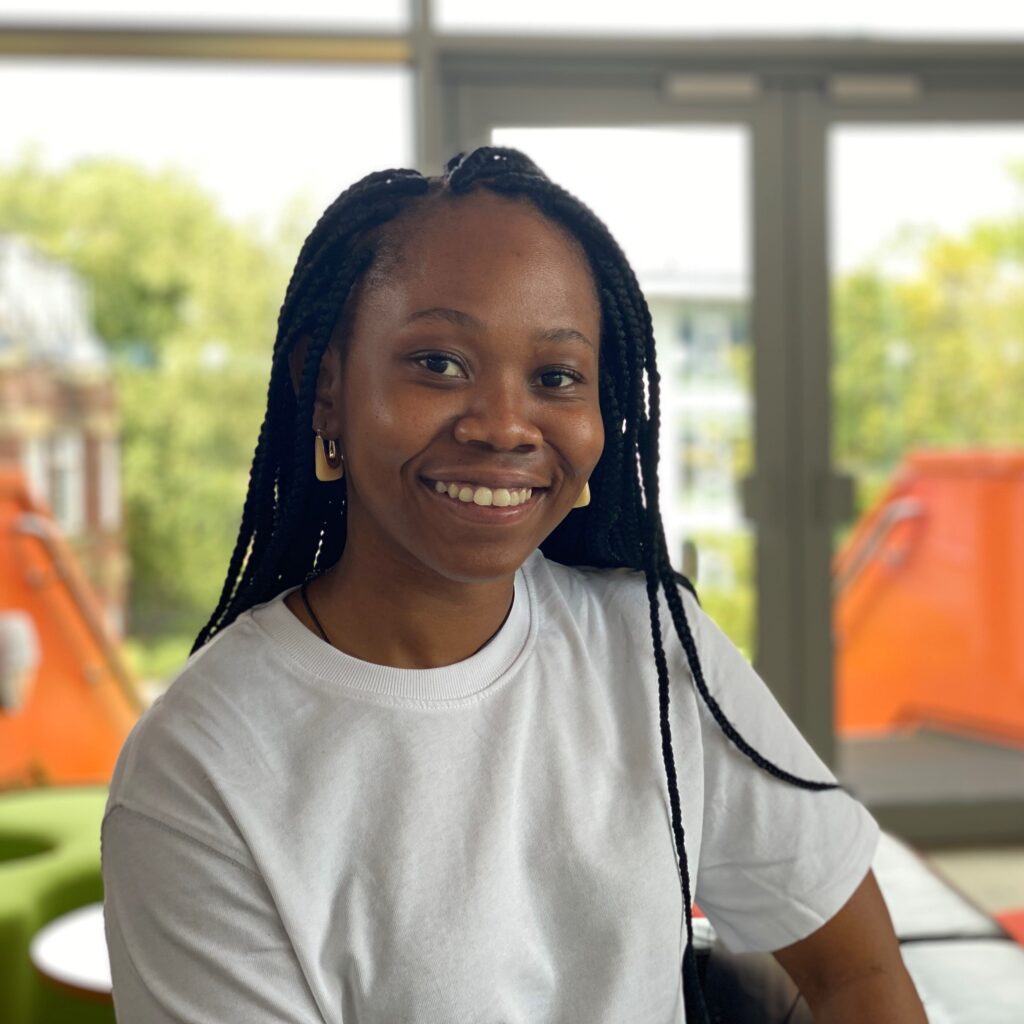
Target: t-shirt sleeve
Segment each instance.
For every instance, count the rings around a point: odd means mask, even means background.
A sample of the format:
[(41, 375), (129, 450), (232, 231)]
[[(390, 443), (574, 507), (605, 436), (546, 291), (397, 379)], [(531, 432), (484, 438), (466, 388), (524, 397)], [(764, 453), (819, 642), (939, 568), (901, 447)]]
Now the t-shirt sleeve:
[(117, 1024), (157, 1024), (187, 1022), (323, 1024), (324, 1018), (315, 1002), (268, 889), (258, 873), (175, 828), (119, 804), (105, 814), (101, 834), (105, 926)]
[[(841, 909), (869, 871), (878, 841), (879, 825), (862, 804), (843, 790), (809, 791), (778, 779), (764, 771), (726, 737), (699, 695), (705, 783), (703, 832), (694, 898), (727, 948), (735, 953), (776, 950), (810, 935)], [(686, 594), (686, 605), (708, 689), (742, 737), (770, 762), (798, 777), (813, 781), (836, 782), (833, 775), (792, 723), (758, 674), (714, 621)]]

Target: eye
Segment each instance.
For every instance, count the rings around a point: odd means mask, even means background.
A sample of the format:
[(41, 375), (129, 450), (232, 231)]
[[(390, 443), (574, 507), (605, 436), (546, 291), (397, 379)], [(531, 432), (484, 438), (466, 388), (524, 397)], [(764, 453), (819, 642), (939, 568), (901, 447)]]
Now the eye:
[(565, 368), (554, 368), (544, 371), (539, 377), (544, 387), (554, 390), (562, 390), (570, 387), (575, 383), (583, 382), (583, 377), (575, 371)]
[(430, 353), (414, 358), (414, 362), (426, 368), (432, 373), (441, 376), (456, 377), (463, 376), (459, 362), (453, 357), (440, 353)]

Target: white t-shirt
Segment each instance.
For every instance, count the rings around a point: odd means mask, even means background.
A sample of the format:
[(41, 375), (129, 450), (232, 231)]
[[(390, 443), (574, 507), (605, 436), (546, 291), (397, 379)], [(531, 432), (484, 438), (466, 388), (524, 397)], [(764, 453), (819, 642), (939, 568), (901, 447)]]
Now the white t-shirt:
[[(300, 623), (279, 597), (249, 610), (197, 652), (133, 728), (117, 761), (101, 832), (106, 927), (118, 1020), (123, 1024), (159, 1024), (163, 1021), (331, 1024), (672, 1024), (684, 1021), (680, 968), (686, 932), (658, 723), (658, 686), (643, 576), (632, 571), (568, 568), (549, 561), (537, 550), (516, 575), (513, 608), (496, 637), (466, 661), (440, 668), (413, 671), (363, 662), (333, 648)], [(692, 890), (723, 942), (733, 951), (776, 950), (815, 931), (844, 904), (870, 868), (879, 827), (863, 806), (841, 790), (808, 793), (764, 774), (725, 737), (697, 694), (662, 596), (662, 623), (671, 680), (670, 718)], [(688, 592), (681, 591), (709, 688), (744, 737), (770, 760), (803, 778), (834, 781), (754, 671)]]

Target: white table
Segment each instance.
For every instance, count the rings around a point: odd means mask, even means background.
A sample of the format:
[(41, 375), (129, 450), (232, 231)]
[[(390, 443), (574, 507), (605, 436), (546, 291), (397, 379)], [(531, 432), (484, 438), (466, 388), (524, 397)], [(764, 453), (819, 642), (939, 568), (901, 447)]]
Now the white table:
[(35, 967), (44, 978), (71, 993), (103, 1002), (112, 1002), (112, 983), (104, 928), (103, 903), (93, 903), (70, 912), (48, 923), (31, 940), (29, 955)]

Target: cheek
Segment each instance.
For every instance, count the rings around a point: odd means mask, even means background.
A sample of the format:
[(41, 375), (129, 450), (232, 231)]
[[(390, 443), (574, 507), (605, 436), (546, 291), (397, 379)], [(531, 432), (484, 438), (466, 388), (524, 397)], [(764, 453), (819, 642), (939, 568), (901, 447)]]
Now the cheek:
[(586, 458), (591, 472), (603, 453), (605, 439), (604, 424), (599, 410), (595, 410), (580, 427), (580, 443), (582, 448), (587, 454)]
[(605, 437), (604, 426), (600, 411), (595, 409), (580, 413), (551, 424), (548, 438), (563, 455), (571, 465), (575, 475), (585, 478), (590, 475), (603, 453)]
[(401, 463), (423, 448), (438, 430), (439, 403), (420, 400), (416, 401), (416, 396), (399, 394), (393, 384), (383, 388), (369, 381), (365, 387), (354, 389), (355, 393), (347, 395), (346, 409), (355, 411), (345, 418), (345, 437), (351, 439), (348, 445), (357, 460), (370, 463), (382, 464)]

